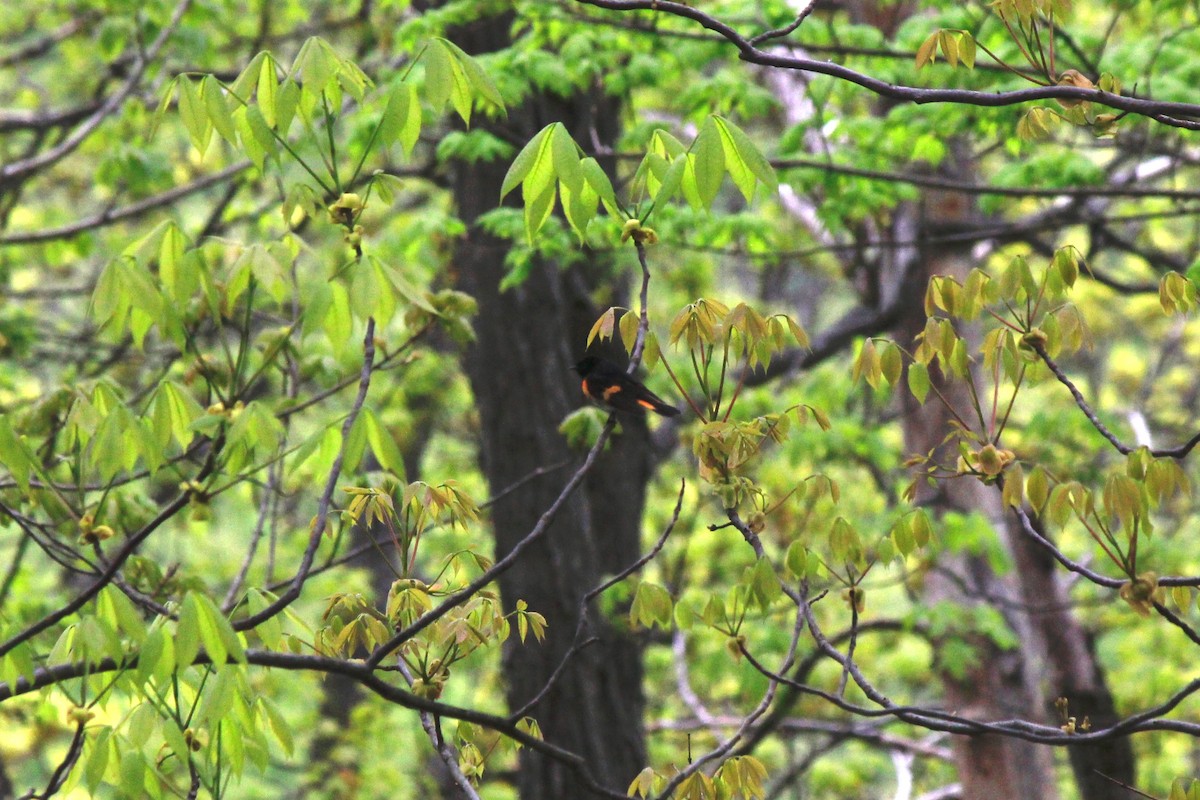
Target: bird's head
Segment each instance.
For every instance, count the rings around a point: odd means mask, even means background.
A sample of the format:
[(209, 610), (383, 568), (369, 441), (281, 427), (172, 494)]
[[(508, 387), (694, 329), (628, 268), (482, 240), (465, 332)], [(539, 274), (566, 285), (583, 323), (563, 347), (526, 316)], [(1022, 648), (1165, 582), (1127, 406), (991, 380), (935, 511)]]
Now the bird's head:
[(595, 369), (600, 362), (600, 359), (594, 356), (585, 356), (571, 368), (582, 376), (585, 376)]

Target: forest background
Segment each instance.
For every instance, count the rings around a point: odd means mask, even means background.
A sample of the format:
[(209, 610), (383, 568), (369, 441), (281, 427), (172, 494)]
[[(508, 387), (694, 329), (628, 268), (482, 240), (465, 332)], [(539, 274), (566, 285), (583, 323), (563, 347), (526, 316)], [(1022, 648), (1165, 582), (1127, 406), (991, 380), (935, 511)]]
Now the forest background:
[[(0, 9), (0, 797), (875, 798), (1197, 798), (1199, 517), (1191, 495), (1196, 442), (1197, 150), (1200, 10), (1196, 2), (675, 2), (651, 0), (278, 2), (45, 0)], [(649, 420), (585, 405), (570, 367), (589, 349), (631, 366), (683, 415)]]

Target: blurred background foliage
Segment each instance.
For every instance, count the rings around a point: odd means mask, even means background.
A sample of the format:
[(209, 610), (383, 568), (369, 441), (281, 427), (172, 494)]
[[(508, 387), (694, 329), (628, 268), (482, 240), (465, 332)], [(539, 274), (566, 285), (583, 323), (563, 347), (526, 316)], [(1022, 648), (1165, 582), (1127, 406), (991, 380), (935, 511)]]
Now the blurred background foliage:
[[(887, 335), (897, 319), (888, 253), (958, 247), (994, 277), (1024, 255), (1038, 276), (1061, 246), (1085, 256), (1068, 301), (1083, 320), (1083, 346), (1059, 360), (1120, 441), (1172, 448), (1193, 436), (1197, 408), (1195, 298), (1197, 152), (1190, 132), (1132, 114), (1105, 131), (1059, 119), (1037, 140), (1018, 135), (1029, 106), (893, 103), (839, 78), (749, 66), (706, 29), (676, 17), (612, 12), (573, 2), (60, 2), (0, 6), (0, 462), (0, 631), (6, 641), (82, 592), (119, 546), (179, 497), (181, 506), (121, 570), (134, 593), (177, 613), (189, 589), (230, 612), (251, 541), (247, 585), (282, 594), (305, 550), (323, 486), (340, 452), (347, 457), (312, 574), (276, 633), (245, 632), (244, 646), (309, 651), (332, 598), (361, 594), (383, 610), (379, 568), (338, 560), (352, 549), (398, 564), (391, 536), (365, 547), (348, 516), (346, 486), (456, 485), (483, 513), (447, 510), (422, 534), (412, 573), (430, 584), (464, 585), (485, 567), (460, 555), (469, 550), (490, 558), (489, 485), (480, 465), (480, 414), (459, 360), (472, 339), (472, 302), (457, 295), (456, 243), (465, 233), (447, 184), (455, 163), (508, 164), (528, 142), (505, 132), (513, 117), (533, 93), (568, 96), (595, 88), (619, 101), (620, 136), (613, 149), (577, 138), (580, 153), (614, 159), (613, 185), (626, 213), (652, 226), (650, 329), (689, 396), (700, 398), (688, 348), (668, 346), (670, 319), (700, 296), (791, 316), (806, 329), (813, 347), (783, 346), (737, 396), (736, 421), (812, 407), (828, 424), (795, 424), (739, 471), (755, 488), (740, 500), (743, 518), (762, 511), (761, 542), (780, 574), (795, 542), (811, 554), (814, 613), (830, 635), (852, 625), (851, 583), (863, 592), (855, 659), (881, 692), (907, 706), (941, 704), (938, 674), (969, 675), (981, 635), (1003, 651), (1023, 646), (1003, 607), (930, 603), (922, 585), (949, 553), (979, 556), (1002, 578), (1017, 568), (986, 512), (966, 507), (937, 517), (928, 545), (896, 549), (894, 529), (913, 517), (901, 394), (861, 367), (866, 338)], [(642, 528), (647, 548), (670, 523), (682, 480), (682, 510), (662, 550), (642, 571), (603, 594), (600, 607), (644, 648), (648, 764), (666, 775), (735, 730), (769, 685), (704, 610), (754, 585), (757, 561), (698, 472), (692, 445), (706, 433), (688, 411), (681, 426), (661, 424)], [(206, 792), (225, 797), (449, 797), (417, 714), (380, 698), (358, 697), (343, 718), (330, 713), (323, 674), (229, 664), (240, 720), (218, 739), (220, 713), (195, 726)], [(63, 796), (187, 795), (188, 771), (168, 757), (173, 735), (137, 716), (145, 692), (122, 680), (78, 679), (0, 702), (0, 762), (15, 794), (48, 785), (72, 748), (81, 705), (91, 716)], [(815, 697), (800, 697), (755, 748), (775, 797), (926, 796), (957, 781), (949, 737), (897, 722), (857, 721)], [(821, 3), (794, 33), (769, 45), (845, 64), (890, 84), (1001, 91), (1030, 85), (977, 53), (975, 69), (913, 62), (931, 31), (964, 30), (1008, 63), (1029, 71), (990, 3), (877, 4), (890, 25), (852, 3)], [(1194, 100), (1198, 11), (1194, 2), (1075, 2), (1059, 26), (1059, 63), (1165, 102)], [(270, 50), (284, 75), (313, 35), (327, 42), (343, 79), (262, 153), (188, 110), (176, 77), (210, 75), (231, 87), (259, 51)], [(1087, 632), (1121, 716), (1155, 705), (1191, 680), (1195, 641), (1085, 580), (1067, 580), (1072, 612)], [(752, 204), (727, 180), (709, 208), (680, 197), (653, 204), (632, 179), (657, 128), (690, 144), (713, 113), (738, 124), (774, 166), (779, 192), (760, 186)], [(1055, 480), (1100, 488), (1127, 460), (1103, 439), (1047, 368), (1032, 361), (1003, 435), (1028, 477), (1038, 464)], [(602, 209), (582, 244), (557, 214), (531, 238), (522, 211), (497, 199), (480, 224), (506, 246), (509, 291), (537, 278), (539, 260), (608, 270), (590, 290), (597, 307), (618, 305), (639, 274), (636, 253)], [(1195, 504), (1180, 491), (1153, 508), (1153, 535), (1138, 538), (1137, 574), (1200, 574)], [(428, 50), (464, 24), (503, 12), (512, 46), (476, 58), (488, 81), (444, 96)], [(437, 699), (504, 716), (504, 674), (498, 636), (455, 664)], [(1161, 730), (1133, 736), (1138, 788), (1161, 798), (1196, 768), (1195, 738)], [(516, 797), (514, 743), (440, 720), (469, 768), (476, 747), (482, 798)], [(749, 603), (735, 637), (763, 663), (777, 663), (789, 647), (794, 609), (773, 599)], [(92, 604), (0, 659), (0, 679), (10, 687), (32, 667), (57, 664), (56, 636), (103, 610)], [(748, 35), (789, 24), (790, 5), (729, 0), (700, 5)], [(420, 104), (419, 136), (409, 147), (378, 140), (376, 123), (412, 87)], [(1082, 525), (1071, 521), (1053, 539), (1073, 559), (1124, 580)], [(354, 401), (368, 317), (381, 366), (350, 437), (340, 432)], [(213, 691), (197, 667), (154, 705), (179, 709)], [(642, 582), (667, 588), (670, 612), (637, 620), (635, 597)], [(1161, 600), (1193, 626), (1197, 602), (1192, 584)], [(681, 389), (658, 364), (646, 379), (656, 392), (683, 408)], [(833, 693), (843, 671), (826, 659), (802, 680)], [(1081, 797), (1062, 749), (1053, 755), (1060, 797)], [(1186, 276), (1170, 302), (1159, 301), (1166, 272)], [(73, 653), (111, 653), (106, 632)], [(964, 337), (977, 353), (990, 318)], [(844, 333), (840, 326), (861, 311), (870, 323)], [(223, 436), (226, 462), (204, 465)], [(1200, 723), (1186, 701), (1171, 718)], [(921, 229), (895, 224), (920, 207)], [(510, 319), (514, 337), (540, 319)], [(120, 628), (117, 651), (141, 637)], [(851, 681), (845, 699), (869, 704)]]

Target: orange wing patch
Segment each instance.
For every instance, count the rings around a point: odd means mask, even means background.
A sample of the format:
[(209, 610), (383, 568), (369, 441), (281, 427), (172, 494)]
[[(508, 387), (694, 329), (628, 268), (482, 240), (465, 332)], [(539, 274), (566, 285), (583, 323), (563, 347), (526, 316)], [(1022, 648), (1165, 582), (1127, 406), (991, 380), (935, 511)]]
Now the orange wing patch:
[(606, 401), (610, 401), (613, 396), (619, 394), (622, 390), (622, 386), (615, 384), (603, 390), (603, 399)]

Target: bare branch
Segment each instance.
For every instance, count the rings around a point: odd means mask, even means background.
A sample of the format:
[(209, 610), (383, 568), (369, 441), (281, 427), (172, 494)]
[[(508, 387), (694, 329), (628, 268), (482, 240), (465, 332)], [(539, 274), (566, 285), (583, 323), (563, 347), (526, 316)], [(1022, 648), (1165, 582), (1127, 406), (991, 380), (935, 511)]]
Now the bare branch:
[(0, 246), (41, 243), (72, 237), (88, 231), (142, 215), (149, 211), (169, 205), (187, 196), (220, 184), (249, 168), (250, 161), (241, 161), (210, 175), (203, 176), (189, 183), (136, 202), (121, 208), (109, 209), (67, 225), (39, 230), (13, 233), (0, 237)]
[[(468, 800), (480, 800), (479, 795), (459, 766), (458, 759), (453, 747), (440, 734), (434, 716), (426, 711), (419, 711), (418, 715), (423, 729), (454, 783)], [(397, 659), (399, 671), (411, 688), (413, 682), (413, 675), (402, 659)]]
[(716, 33), (736, 47), (741, 60), (758, 65), (824, 74), (858, 85), (882, 97), (919, 104), (950, 103), (969, 106), (1002, 107), (1049, 99), (1084, 101), (1154, 119), (1165, 125), (1193, 130), (1200, 129), (1200, 104), (1172, 102), (1111, 94), (1097, 89), (1087, 89), (1065, 85), (1040, 86), (1026, 89), (994, 92), (953, 89), (923, 88), (890, 83), (839, 64), (759, 49), (753, 42), (727, 23), (695, 7), (670, 0), (575, 0), (583, 4), (616, 11), (649, 11), (689, 19)]
[(309, 540), (298, 568), (287, 589), (274, 601), (259, 612), (239, 620), (234, 624), (235, 630), (248, 630), (279, 613), (298, 598), (308, 577), (324, 532), (337, 482), (340, 478), (350, 432), (364, 404), (371, 380), (375, 353), (375, 321), (373, 317), (368, 317), (363, 341), (364, 355), (360, 372), (358, 393), (342, 427), (341, 443), (330, 470), (309, 535)]
[[(381, 698), (396, 705), (441, 717), (466, 721), (492, 729), (523, 745), (565, 764), (582, 776), (592, 791), (615, 800), (627, 800), (626, 795), (607, 788), (598, 782), (582, 756), (526, 733), (507, 719), (473, 709), (455, 706), (421, 697), (384, 680), (362, 661), (315, 655), (248, 649), (245, 657), (249, 664), (292, 671), (301, 671), (343, 676), (357, 682)], [(55, 684), (87, 675), (94, 675), (136, 667), (136, 658), (119, 663), (108, 657), (97, 662), (77, 662), (35, 669), (32, 682), (23, 676), (12, 684), (0, 682), (0, 702)], [(207, 655), (202, 652), (192, 664), (197, 665), (211, 663)]]
[[(1037, 341), (1031, 341), (1030, 344), (1042, 360), (1064, 386), (1069, 390), (1077, 405), (1098, 432), (1123, 455), (1131, 454), (1136, 448), (1122, 442), (1110, 431), (1084, 397), (1080, 391), (1056, 362), (1052, 359), (1042, 343)], [(1183, 444), (1174, 448), (1162, 448), (1151, 450), (1151, 454), (1157, 457), (1167, 457), (1181, 459), (1190, 453), (1200, 441), (1200, 431)]]
[(77, 148), (111, 115), (124, 103), (140, 82), (147, 68), (180, 23), (192, 0), (180, 0), (170, 20), (161, 30), (158, 35), (137, 59), (135, 65), (125, 83), (115, 92), (90, 116), (56, 146), (36, 156), (6, 164), (0, 167), (0, 188), (6, 187), (64, 158)]

